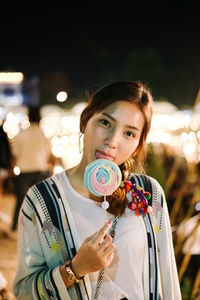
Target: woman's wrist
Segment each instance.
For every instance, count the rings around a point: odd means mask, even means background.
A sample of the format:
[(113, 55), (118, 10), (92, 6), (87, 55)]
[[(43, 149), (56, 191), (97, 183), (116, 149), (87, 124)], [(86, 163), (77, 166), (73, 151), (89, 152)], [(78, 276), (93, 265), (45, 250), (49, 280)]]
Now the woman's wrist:
[(65, 266), (66, 265), (61, 265), (63, 266), (60, 266), (59, 270), (62, 278), (66, 287), (67, 288), (73, 284), (74, 284), (74, 282), (70, 280), (70, 279), (66, 271)]
[(83, 279), (82, 278), (87, 274), (83, 272), (80, 267), (80, 263), (77, 262), (75, 256), (71, 261), (71, 267), (73, 271), (77, 278)]
[(72, 265), (72, 261), (70, 260), (68, 260), (64, 265), (60, 266), (59, 270), (66, 287), (68, 287), (75, 283), (79, 283), (79, 280), (83, 279), (83, 277), (78, 276), (73, 269)]

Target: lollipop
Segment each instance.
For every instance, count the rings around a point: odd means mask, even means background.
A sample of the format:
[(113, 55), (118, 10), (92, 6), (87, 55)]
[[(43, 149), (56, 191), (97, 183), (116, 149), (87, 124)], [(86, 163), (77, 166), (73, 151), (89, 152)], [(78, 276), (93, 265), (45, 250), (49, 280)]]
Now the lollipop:
[(110, 161), (103, 159), (97, 159), (92, 162), (86, 167), (84, 175), (84, 182), (85, 186), (89, 189), (91, 193), (97, 196), (102, 196), (111, 195), (119, 186), (121, 182), (121, 172), (118, 166), (114, 163)]

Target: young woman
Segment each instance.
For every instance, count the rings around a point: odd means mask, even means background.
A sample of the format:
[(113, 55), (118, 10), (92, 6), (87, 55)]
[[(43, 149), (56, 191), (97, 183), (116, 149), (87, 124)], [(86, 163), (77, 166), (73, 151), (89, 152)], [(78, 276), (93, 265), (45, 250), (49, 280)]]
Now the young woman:
[[(19, 221), (19, 255), (18, 268), (14, 284), (14, 293), (18, 299), (108, 299), (117, 300), (122, 299), (137, 300), (152, 299), (179, 300), (181, 297), (173, 249), (172, 238), (168, 213), (163, 190), (156, 180), (145, 175), (134, 174), (133, 168), (140, 165), (144, 162), (146, 151), (145, 141), (150, 128), (152, 113), (152, 97), (148, 89), (139, 82), (122, 81), (113, 83), (104, 87), (92, 95), (87, 106), (82, 112), (80, 120), (80, 130), (84, 135), (84, 144), (82, 160), (78, 165), (54, 176), (33, 186), (28, 192), (24, 200)], [(121, 171), (123, 182), (112, 195), (108, 196), (109, 207), (107, 211), (107, 221), (105, 225), (104, 210), (101, 205), (104, 197), (97, 197), (88, 190), (84, 184), (84, 176), (86, 165), (98, 159), (104, 159), (118, 165)], [(134, 186), (144, 194), (152, 195), (148, 205), (153, 207), (144, 213), (138, 204), (137, 210), (132, 204), (136, 196), (134, 192), (129, 193)]]

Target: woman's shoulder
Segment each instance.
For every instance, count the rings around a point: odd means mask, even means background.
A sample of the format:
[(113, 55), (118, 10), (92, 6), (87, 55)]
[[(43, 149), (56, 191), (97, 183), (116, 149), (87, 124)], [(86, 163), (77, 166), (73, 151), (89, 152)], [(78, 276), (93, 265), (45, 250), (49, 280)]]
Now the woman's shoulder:
[(146, 174), (130, 173), (128, 177), (128, 181), (129, 180), (133, 183), (140, 184), (138, 183), (143, 183), (145, 185), (150, 184), (158, 187), (162, 189), (162, 187), (158, 181), (158, 180), (153, 177), (150, 176)]
[(155, 214), (156, 219), (158, 220), (162, 217), (163, 211), (163, 210), (166, 206), (165, 205), (166, 200), (165, 199), (165, 195), (162, 187), (158, 180), (148, 175), (144, 174), (131, 174), (131, 176), (129, 180), (133, 183), (140, 185), (145, 192), (149, 192), (151, 196), (150, 200), (148, 202), (151, 207), (152, 205), (153, 210)]
[(153, 190), (158, 192), (156, 193), (160, 193), (163, 194), (164, 192), (162, 187), (158, 180), (146, 174), (138, 174), (130, 173), (128, 179), (129, 180), (133, 183), (137, 184), (141, 186), (146, 190), (144, 191), (149, 191), (151, 192)]
[(53, 174), (47, 177), (42, 180), (37, 182), (32, 186), (29, 188), (32, 189), (36, 188), (42, 185), (53, 184), (57, 184), (57, 183), (62, 181), (66, 176), (66, 172), (64, 169), (63, 171)]
[[(26, 194), (24, 198), (23, 204), (21, 209), (24, 216), (30, 220), (34, 220), (37, 219), (40, 226), (43, 227), (43, 221), (53, 222), (57, 223), (60, 216), (60, 212), (62, 205), (61, 199), (63, 195), (62, 188), (63, 183), (62, 179), (65, 175), (65, 171), (53, 175), (47, 178), (36, 183), (30, 187)], [(58, 212), (58, 214), (55, 213)]]
[(62, 171), (62, 172), (55, 174), (44, 179), (36, 183), (29, 188), (25, 196), (25, 203), (26, 201), (28, 202), (33, 206), (40, 204), (43, 202), (46, 202), (46, 198), (47, 199), (57, 198), (59, 193), (59, 186), (58, 188), (59, 183), (63, 184), (62, 183), (65, 176), (65, 171)]

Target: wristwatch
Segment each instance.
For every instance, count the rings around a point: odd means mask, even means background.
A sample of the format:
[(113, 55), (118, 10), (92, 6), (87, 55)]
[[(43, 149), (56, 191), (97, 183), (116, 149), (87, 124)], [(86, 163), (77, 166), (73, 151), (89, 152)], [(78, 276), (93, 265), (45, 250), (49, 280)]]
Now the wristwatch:
[(73, 283), (79, 283), (79, 280), (83, 278), (83, 277), (80, 278), (76, 276), (72, 268), (71, 260), (69, 260), (65, 263), (64, 268), (65, 266), (65, 270), (68, 276), (68, 280)]

